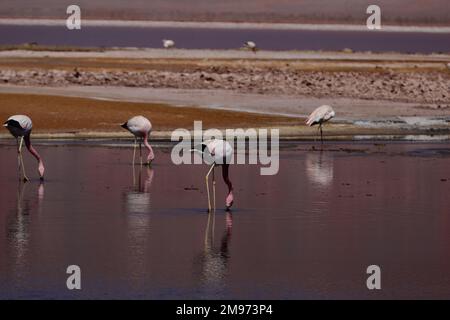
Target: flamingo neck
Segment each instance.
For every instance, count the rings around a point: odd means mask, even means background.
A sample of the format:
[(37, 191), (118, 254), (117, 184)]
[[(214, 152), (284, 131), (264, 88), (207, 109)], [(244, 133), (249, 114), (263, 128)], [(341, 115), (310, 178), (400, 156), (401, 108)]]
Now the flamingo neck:
[(25, 144), (28, 150), (37, 160), (39, 165), (38, 166), (38, 170), (41, 177), (42, 178), (43, 178), (45, 167), (44, 169), (44, 164), (42, 159), (38, 152), (36, 150), (32, 145), (30, 139), (30, 135), (26, 135), (24, 138)]
[(148, 141), (148, 135), (147, 133), (144, 137), (143, 142), (145, 147), (148, 149), (149, 153), (147, 159), (148, 162), (152, 161), (154, 158), (154, 154), (151, 146)]

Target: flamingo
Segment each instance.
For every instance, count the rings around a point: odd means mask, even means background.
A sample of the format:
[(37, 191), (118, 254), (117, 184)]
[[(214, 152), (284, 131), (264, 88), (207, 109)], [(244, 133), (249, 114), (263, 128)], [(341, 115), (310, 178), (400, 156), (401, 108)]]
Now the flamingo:
[(255, 42), (251, 41), (246, 41), (244, 44), (244, 48), (251, 50), (252, 50), (255, 54), (258, 49)]
[(31, 144), (30, 138), (32, 129), (32, 120), (28, 116), (24, 115), (13, 115), (4, 123), (4, 127), (6, 127), (12, 135), (16, 138), (18, 151), (18, 161), (19, 175), (21, 172), (23, 181), (25, 182), (29, 181), (29, 180), (26, 174), (22, 154), (22, 147), (24, 142), (29, 152), (37, 159), (38, 163), (38, 170), (41, 182), (44, 178), (44, 170), (45, 172), (44, 164), (42, 159), (38, 153)]
[(222, 175), (225, 183), (228, 187), (228, 193), (225, 202), (227, 211), (229, 211), (234, 201), (232, 183), (229, 178), (229, 164), (231, 160), (233, 149), (229, 142), (219, 139), (205, 140), (201, 145), (201, 150), (195, 149), (191, 151), (196, 151), (203, 155), (205, 162), (211, 166), (205, 178), (208, 198), (208, 212), (211, 212), (211, 205), (209, 185), (209, 176), (212, 171), (213, 191), (213, 208), (216, 209), (215, 184), (215, 177), (214, 170), (216, 166), (222, 166)]
[(149, 153), (147, 157), (147, 165), (150, 165), (154, 158), (154, 154), (151, 146), (148, 141), (149, 136), (152, 128), (151, 122), (146, 118), (142, 116), (135, 116), (128, 120), (128, 121), (121, 125), (121, 127), (127, 130), (132, 133), (135, 137), (134, 141), (133, 162), (133, 166), (135, 163), (135, 156), (137, 144), (137, 141), (139, 138), (140, 163), (142, 167), (142, 142), (145, 146), (148, 149)]
[(167, 49), (169, 49), (175, 47), (175, 42), (172, 40), (164, 39), (162, 40), (163, 44), (163, 47)]
[(322, 127), (323, 123), (328, 121), (334, 117), (335, 116), (335, 112), (331, 106), (326, 105), (322, 105), (314, 110), (309, 116), (306, 121), (306, 124), (310, 126), (317, 124), (319, 125), (320, 134), (321, 138), (321, 143), (323, 143), (323, 138)]

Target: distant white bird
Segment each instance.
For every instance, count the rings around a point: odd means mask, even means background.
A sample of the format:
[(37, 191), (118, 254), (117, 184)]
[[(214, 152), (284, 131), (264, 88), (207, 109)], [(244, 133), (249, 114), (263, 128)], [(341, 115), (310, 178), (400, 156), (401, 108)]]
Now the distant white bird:
[(258, 49), (255, 42), (251, 41), (246, 41), (244, 44), (244, 48), (251, 50), (252, 50), (255, 54)]
[(213, 208), (216, 209), (215, 192), (215, 179), (214, 170), (215, 166), (222, 165), (222, 174), (224, 181), (228, 187), (228, 193), (226, 199), (226, 208), (228, 209), (232, 206), (234, 201), (232, 184), (229, 178), (229, 166), (233, 153), (233, 149), (229, 142), (219, 139), (213, 139), (202, 142), (202, 144), (191, 151), (196, 151), (203, 155), (204, 161), (211, 166), (205, 178), (208, 198), (208, 209), (211, 213), (211, 206), (209, 186), (208, 182), (211, 171), (213, 175)]
[(41, 180), (45, 179), (44, 178), (44, 174), (45, 168), (42, 159), (38, 153), (31, 144), (30, 138), (32, 129), (32, 120), (28, 116), (24, 115), (15, 115), (8, 118), (4, 125), (9, 131), (17, 140), (18, 154), (18, 161), (19, 173), (22, 173), (23, 182), (30, 181), (26, 175), (22, 154), (23, 141), (25, 144), (30, 153), (37, 159), (38, 163), (38, 170)]
[(335, 112), (331, 106), (326, 105), (322, 105), (314, 110), (307, 119), (306, 122), (307, 125), (312, 126), (316, 124), (320, 125), (319, 126), (321, 141), (323, 144), (323, 139), (322, 126), (324, 122), (328, 121), (334, 117), (335, 116)]
[(135, 163), (135, 156), (137, 144), (137, 140), (139, 139), (140, 162), (142, 166), (142, 150), (141, 145), (144, 144), (149, 151), (147, 159), (147, 165), (150, 165), (154, 158), (154, 154), (152, 148), (148, 142), (148, 138), (149, 138), (152, 127), (151, 122), (146, 118), (142, 116), (135, 116), (120, 126), (123, 128), (131, 132), (135, 136), (133, 158), (133, 166)]
[(164, 39), (162, 40), (163, 44), (163, 47), (167, 49), (175, 47), (175, 42), (172, 40)]

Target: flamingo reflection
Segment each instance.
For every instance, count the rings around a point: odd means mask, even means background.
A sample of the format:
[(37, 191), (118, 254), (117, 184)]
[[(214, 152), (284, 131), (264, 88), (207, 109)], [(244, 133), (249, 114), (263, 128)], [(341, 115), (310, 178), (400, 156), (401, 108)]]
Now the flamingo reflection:
[(27, 193), (28, 184), (19, 183), (17, 193), (17, 202), (15, 215), (10, 217), (8, 223), (8, 239), (9, 245), (12, 251), (12, 258), (14, 262), (14, 273), (19, 279), (23, 279), (23, 276), (26, 271), (27, 263), (27, 253), (29, 249), (30, 235), (30, 224), (33, 212), (41, 213), (44, 199), (44, 183), (40, 183), (37, 189), (37, 194), (31, 194)]
[(229, 245), (232, 233), (232, 213), (228, 211), (225, 217), (225, 228), (222, 235), (220, 246), (218, 248), (214, 246), (215, 233), (215, 213), (214, 211), (208, 215), (207, 226), (206, 226), (204, 242), (204, 250), (197, 261), (200, 268), (200, 274), (202, 286), (202, 292), (207, 296), (216, 296), (225, 290), (226, 283), (226, 279), (228, 271), (228, 264), (230, 256), (229, 251)]
[(139, 279), (142, 279), (147, 272), (145, 264), (146, 244), (150, 236), (149, 232), (150, 226), (151, 198), (151, 187), (154, 175), (154, 170), (149, 167), (137, 167), (138, 173), (133, 165), (133, 184), (131, 190), (125, 193), (126, 218), (128, 237), (128, 245), (130, 249), (130, 253), (128, 256), (130, 260), (129, 267), (129, 273), (132, 279), (136, 280), (136, 285), (140, 285)]
[(329, 154), (322, 151), (318, 152), (311, 152), (306, 154), (305, 164), (306, 172), (307, 176), (310, 181), (323, 187), (327, 187), (331, 185), (333, 181), (333, 169), (333, 160)]

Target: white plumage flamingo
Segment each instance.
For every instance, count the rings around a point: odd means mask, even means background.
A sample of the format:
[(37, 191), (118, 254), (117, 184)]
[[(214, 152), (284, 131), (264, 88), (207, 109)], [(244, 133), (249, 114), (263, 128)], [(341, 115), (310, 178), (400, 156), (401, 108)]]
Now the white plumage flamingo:
[(307, 119), (306, 122), (307, 125), (312, 126), (318, 124), (319, 126), (321, 141), (323, 144), (323, 139), (322, 126), (324, 122), (328, 121), (334, 117), (335, 116), (335, 112), (331, 106), (327, 105), (322, 105), (314, 110)]
[(135, 156), (137, 144), (137, 140), (139, 139), (140, 163), (142, 167), (142, 142), (148, 150), (149, 152), (147, 158), (147, 165), (150, 165), (154, 158), (154, 154), (151, 146), (148, 141), (152, 127), (151, 122), (146, 118), (142, 116), (135, 116), (120, 126), (123, 128), (131, 132), (135, 137), (134, 143), (133, 160), (133, 166), (135, 163)]
[(162, 40), (163, 44), (163, 47), (167, 49), (175, 47), (175, 42), (172, 40), (164, 39)]
[(251, 41), (246, 41), (244, 44), (244, 48), (248, 49), (254, 52), (255, 54), (258, 49), (255, 42)]
[(19, 171), (22, 175), (23, 182), (29, 181), (29, 180), (26, 174), (22, 155), (22, 151), (23, 141), (25, 144), (30, 153), (37, 159), (38, 163), (38, 170), (41, 180), (45, 179), (44, 178), (44, 174), (45, 168), (42, 159), (38, 153), (31, 144), (30, 138), (32, 129), (32, 120), (28, 116), (24, 115), (15, 115), (8, 118), (4, 125), (9, 131), (17, 140), (18, 154), (18, 163)]
[(228, 187), (228, 193), (226, 199), (226, 207), (228, 211), (233, 204), (234, 200), (233, 193), (233, 187), (229, 177), (229, 165), (232, 159), (233, 149), (231, 145), (226, 141), (219, 139), (206, 140), (201, 144), (199, 149), (195, 149), (192, 151), (196, 151), (202, 154), (205, 162), (211, 166), (205, 178), (208, 198), (208, 209), (211, 213), (211, 204), (209, 186), (209, 176), (212, 171), (213, 191), (213, 208), (216, 209), (215, 184), (215, 177), (214, 170), (216, 166), (222, 166), (222, 175), (225, 183)]

